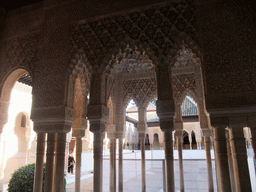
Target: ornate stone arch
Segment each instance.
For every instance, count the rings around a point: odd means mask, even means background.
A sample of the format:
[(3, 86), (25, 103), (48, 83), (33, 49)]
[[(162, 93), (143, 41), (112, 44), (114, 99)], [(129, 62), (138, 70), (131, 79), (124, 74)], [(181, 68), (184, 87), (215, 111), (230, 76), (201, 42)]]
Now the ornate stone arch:
[[(29, 142), (30, 138), (31, 131), (30, 126), (30, 116), (28, 112), (24, 111), (20, 112), (19, 112), (16, 117), (15, 120), (15, 128), (16, 128), (20, 129), (21, 127), (24, 128), (24, 135), (26, 139), (27, 142)], [(25, 117), (25, 126), (23, 127), (21, 126), (22, 118)], [(17, 131), (19, 132), (19, 130), (16, 130), (14, 128), (14, 132), (16, 131), (15, 135), (16, 133), (17, 135)]]
[(175, 101), (177, 105), (181, 106), (187, 95), (188, 93), (197, 104), (198, 100), (196, 93), (194, 92), (195, 91), (188, 88), (186, 88), (182, 93)]
[(77, 58), (79, 60), (74, 60), (74, 62), (72, 65), (73, 68), (71, 72), (70, 70), (69, 80), (67, 100), (67, 106), (73, 108), (74, 104), (75, 86), (76, 79), (79, 78), (82, 91), (84, 99), (88, 94), (90, 90), (91, 72), (91, 68), (87, 68), (88, 64), (84, 64), (89, 62), (83, 62), (81, 59)]
[(8, 73), (4, 79), (0, 87), (0, 95), (1, 93), (0, 100), (0, 132), (2, 131), (3, 125), (7, 123), (8, 117), (8, 110), (11, 92), (14, 86), (14, 85), (20, 77), (21, 77), (25, 74), (31, 74), (28, 70), (23, 67), (15, 68)]

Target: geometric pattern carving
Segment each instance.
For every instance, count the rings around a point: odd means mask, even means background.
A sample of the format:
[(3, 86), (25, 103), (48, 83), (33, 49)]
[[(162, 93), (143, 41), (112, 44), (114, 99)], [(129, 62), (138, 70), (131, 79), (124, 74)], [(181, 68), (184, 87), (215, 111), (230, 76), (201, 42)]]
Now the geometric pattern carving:
[(141, 106), (147, 104), (154, 98), (156, 97), (156, 91), (157, 87), (156, 82), (156, 78), (149, 78), (147, 79), (128, 80), (123, 81), (124, 97), (124, 103), (127, 105), (130, 100), (133, 99), (137, 106)]
[(194, 41), (196, 37), (196, 32), (195, 9), (193, 4), (189, 1), (181, 1), (176, 3), (172, 2), (146, 7), (140, 10), (132, 11), (125, 14), (120, 13), (102, 18), (95, 21), (87, 21), (76, 23), (71, 25), (70, 29), (72, 52), (83, 51), (93, 68), (101, 68), (106, 69), (107, 65), (109, 65), (109, 61), (117, 56), (121, 50), (126, 48), (130, 41), (134, 41), (140, 51), (144, 50), (152, 62), (156, 62), (160, 58), (167, 57), (174, 48), (176, 51), (177, 44), (176, 40), (179, 34), (182, 32), (186, 34)]
[(12, 67), (15, 67), (19, 65), (25, 66), (29, 68), (32, 72), (32, 67), (33, 67), (30, 62), (33, 60), (38, 49), (38, 35), (34, 35), (36, 34), (27, 36), (19, 37), (18, 37), (7, 42), (6, 52), (5, 57), (5, 63)]
[(173, 76), (172, 79), (173, 92), (174, 100), (179, 101), (183, 93), (186, 89), (188, 89), (194, 93), (196, 93), (196, 88), (195, 77), (194, 73), (189, 73), (191, 74), (182, 74)]

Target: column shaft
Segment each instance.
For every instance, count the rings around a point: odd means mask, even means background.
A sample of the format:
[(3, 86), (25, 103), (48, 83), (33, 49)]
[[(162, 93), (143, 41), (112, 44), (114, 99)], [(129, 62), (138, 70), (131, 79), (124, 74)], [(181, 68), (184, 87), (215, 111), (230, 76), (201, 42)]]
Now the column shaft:
[(52, 192), (53, 188), (53, 180), (54, 160), (55, 142), (55, 133), (48, 133), (47, 142), (47, 146), (46, 163), (45, 181), (45, 183), (44, 192)]
[(211, 140), (209, 136), (205, 136), (204, 139), (205, 146), (206, 158), (207, 165), (208, 181), (208, 186), (209, 192), (214, 192), (213, 178), (212, 167), (211, 150), (210, 152), (211, 146)]
[(177, 146), (178, 152), (179, 168), (180, 184), (180, 192), (184, 192), (184, 180), (183, 167), (183, 163), (182, 150), (183, 146), (182, 148), (182, 143), (183, 137), (179, 136), (177, 138)]
[(230, 177), (231, 183), (231, 187), (232, 191), (236, 191), (235, 181), (234, 170), (233, 162), (232, 157), (230, 142), (229, 131), (226, 131), (227, 145), (228, 161), (229, 167)]
[(256, 127), (255, 127), (251, 128), (252, 141), (250, 142), (252, 142), (252, 146), (254, 151), (254, 157), (256, 160)]
[(216, 167), (217, 171), (218, 191), (221, 192), (231, 192), (231, 188), (229, 172), (229, 167), (228, 163), (227, 150), (225, 132), (225, 128), (214, 128), (214, 137), (215, 155)]
[(81, 161), (82, 145), (82, 138), (80, 137), (76, 137), (76, 160), (75, 158), (76, 162), (75, 177), (75, 192), (80, 192), (80, 185), (81, 169)]
[(145, 137), (141, 137), (140, 139), (141, 155), (141, 167), (142, 183), (142, 192), (146, 192), (146, 174), (145, 159)]
[(40, 192), (42, 191), (43, 177), (43, 166), (44, 162), (45, 146), (45, 142), (46, 134), (44, 133), (38, 133), (37, 136), (37, 145), (36, 162), (35, 168), (34, 179), (33, 192)]
[(64, 181), (64, 168), (65, 162), (64, 164), (65, 159), (65, 155), (66, 137), (66, 133), (57, 133), (57, 144), (56, 157), (56, 161), (55, 168), (56, 166), (55, 185), (55, 192), (61, 192), (63, 191)]
[(111, 192), (116, 192), (116, 139), (112, 139), (111, 137), (110, 142), (110, 172), (109, 177), (110, 175), (109, 190)]
[(94, 131), (94, 192), (102, 192), (103, 182), (103, 153), (103, 139), (102, 132), (100, 131)]
[(248, 191), (248, 192), (252, 190), (251, 187), (250, 177), (247, 159), (247, 155), (246, 146), (244, 135), (243, 128), (231, 128), (233, 129), (229, 129), (230, 136), (231, 148), (233, 162), (235, 177), (236, 190), (237, 192)]
[(173, 153), (173, 146), (172, 131), (170, 130), (165, 130), (164, 134), (165, 146), (165, 160), (166, 178), (166, 191), (169, 192), (175, 192), (174, 175), (174, 170)]
[(121, 138), (119, 138), (119, 168), (118, 173), (119, 179), (119, 183), (118, 187), (119, 185), (118, 189), (119, 187), (119, 192), (122, 192), (123, 190), (123, 139)]
[(1, 130), (0, 132), (0, 145), (1, 149), (0, 149), (2, 152), (2, 158), (0, 160), (1, 161), (0, 168), (0, 192), (3, 192), (4, 180), (4, 170), (5, 154), (5, 142), (2, 141), (1, 134)]

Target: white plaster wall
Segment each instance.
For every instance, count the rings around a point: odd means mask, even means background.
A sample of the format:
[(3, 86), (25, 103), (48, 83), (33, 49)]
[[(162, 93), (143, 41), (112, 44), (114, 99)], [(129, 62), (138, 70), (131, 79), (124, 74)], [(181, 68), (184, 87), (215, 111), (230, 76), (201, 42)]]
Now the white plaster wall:
[(81, 173), (85, 173), (88, 172), (93, 171), (93, 153), (91, 152), (83, 152), (82, 154), (81, 169)]

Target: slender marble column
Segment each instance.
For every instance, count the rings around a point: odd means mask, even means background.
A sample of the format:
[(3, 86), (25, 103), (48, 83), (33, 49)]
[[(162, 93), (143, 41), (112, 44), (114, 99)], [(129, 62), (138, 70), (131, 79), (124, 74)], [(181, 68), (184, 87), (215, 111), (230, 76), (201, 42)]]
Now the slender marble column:
[(42, 191), (43, 177), (43, 165), (44, 161), (45, 147), (45, 142), (46, 134), (44, 133), (38, 133), (37, 136), (37, 147), (35, 171), (34, 175), (34, 179), (33, 192), (40, 192)]
[(252, 140), (251, 141), (254, 152), (254, 157), (256, 160), (256, 127), (251, 127), (251, 131), (252, 139), (251, 137)]
[(233, 162), (235, 179), (236, 189), (237, 192), (252, 191), (251, 186), (249, 170), (248, 166), (247, 157), (246, 145), (244, 136), (243, 127), (238, 127), (236, 128), (230, 128), (229, 131), (231, 146), (231, 150)]
[(163, 129), (164, 131), (165, 149), (165, 159), (166, 177), (166, 191), (169, 192), (175, 192), (174, 174), (174, 169), (173, 152), (173, 145), (172, 132), (171, 128), (170, 130)]
[(47, 146), (46, 163), (45, 181), (45, 183), (44, 192), (52, 192), (53, 188), (53, 181), (54, 159), (55, 141), (55, 133), (48, 133), (47, 142)]
[(123, 190), (123, 138), (119, 138), (119, 169), (118, 173), (119, 179), (119, 183), (118, 187), (119, 185), (118, 189), (119, 187), (119, 192), (122, 192)]
[(80, 192), (80, 185), (81, 169), (81, 161), (82, 145), (82, 138), (80, 137), (76, 137), (76, 158), (75, 179), (75, 192)]
[(211, 150), (211, 140), (210, 136), (205, 136), (204, 139), (205, 146), (206, 158), (207, 165), (208, 181), (208, 186), (209, 192), (214, 192), (213, 178), (212, 167), (212, 162), (210, 148)]
[(94, 192), (102, 192), (103, 182), (102, 183), (103, 179), (103, 137), (104, 131), (103, 134), (100, 130), (98, 131), (95, 130), (94, 133)]
[(55, 189), (56, 177), (56, 171), (57, 157), (56, 158), (57, 150), (57, 138), (58, 134), (55, 134), (55, 138), (54, 151), (55, 151), (54, 156), (54, 163), (53, 178), (53, 191)]
[(110, 175), (109, 190), (111, 192), (116, 192), (116, 139), (111, 138), (110, 141), (110, 172), (109, 177)]
[(66, 133), (57, 133), (57, 144), (56, 157), (56, 161), (55, 168), (56, 166), (55, 185), (55, 192), (61, 192), (63, 191), (64, 181), (64, 175), (65, 155), (66, 137)]
[(230, 174), (231, 186), (232, 191), (236, 191), (235, 180), (233, 165), (232, 155), (231, 151), (230, 140), (229, 132), (230, 131), (226, 130), (227, 146), (228, 159), (229, 169)]
[(184, 137), (180, 136), (175, 137), (177, 138), (177, 146), (178, 152), (179, 164), (179, 168), (180, 184), (180, 192), (184, 192), (184, 179), (183, 168), (183, 164), (182, 149), (183, 138)]
[(146, 174), (145, 159), (145, 134), (141, 135), (140, 134), (140, 139), (141, 155), (141, 167), (142, 183), (142, 192), (146, 192)]
[(139, 122), (137, 126), (138, 131), (139, 135), (141, 151), (141, 166), (142, 184), (142, 192), (145, 192), (146, 190), (146, 179), (145, 156), (145, 134), (147, 127), (146, 107), (145, 106), (147, 105), (143, 105), (138, 107), (138, 120)]
[(225, 132), (225, 128), (221, 127), (223, 128), (214, 128), (214, 137), (215, 155), (216, 167), (217, 171), (218, 191), (221, 192), (231, 192), (231, 188), (229, 172), (228, 158), (227, 153), (227, 149)]
[(0, 192), (3, 192), (4, 180), (4, 169), (5, 155), (4, 156), (5, 152), (5, 142), (2, 141), (1, 134), (1, 130), (0, 132), (0, 145), (2, 153), (2, 159), (0, 161), (1, 161), (0, 168)]

